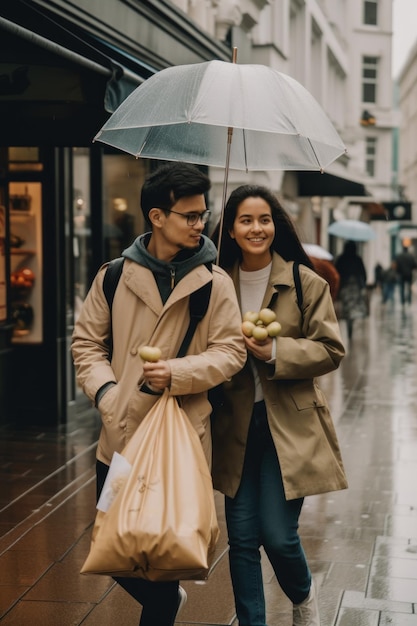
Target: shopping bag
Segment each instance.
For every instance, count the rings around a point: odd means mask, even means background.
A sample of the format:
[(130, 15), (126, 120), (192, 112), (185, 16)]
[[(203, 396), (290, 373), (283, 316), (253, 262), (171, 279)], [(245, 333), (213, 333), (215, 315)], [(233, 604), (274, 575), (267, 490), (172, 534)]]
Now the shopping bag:
[(117, 491), (106, 512), (98, 509), (93, 530), (89, 554), (81, 570), (82, 574), (102, 574), (120, 577), (138, 577), (153, 581), (163, 581), (207, 578), (219, 534), (211, 476), (199, 437), (176, 398), (168, 394), (167, 389), (146, 416), (122, 452), (122, 456), (132, 466), (130, 472), (112, 478)]

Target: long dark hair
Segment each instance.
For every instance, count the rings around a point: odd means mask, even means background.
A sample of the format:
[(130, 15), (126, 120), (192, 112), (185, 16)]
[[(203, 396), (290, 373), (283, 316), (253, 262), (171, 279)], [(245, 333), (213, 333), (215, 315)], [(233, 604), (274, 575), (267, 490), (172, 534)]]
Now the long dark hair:
[[(230, 195), (224, 210), (223, 226), (220, 243), (219, 265), (226, 269), (230, 268), (237, 262), (242, 260), (242, 253), (236, 241), (230, 236), (229, 232), (233, 227), (240, 204), (249, 197), (260, 197), (270, 206), (272, 218), (275, 228), (275, 236), (270, 250), (276, 252), (287, 261), (298, 261), (314, 270), (312, 262), (304, 250), (291, 219), (274, 194), (266, 187), (255, 185), (242, 185), (233, 191)], [(218, 224), (212, 235), (212, 241), (219, 246), (219, 235), (220, 225)]]

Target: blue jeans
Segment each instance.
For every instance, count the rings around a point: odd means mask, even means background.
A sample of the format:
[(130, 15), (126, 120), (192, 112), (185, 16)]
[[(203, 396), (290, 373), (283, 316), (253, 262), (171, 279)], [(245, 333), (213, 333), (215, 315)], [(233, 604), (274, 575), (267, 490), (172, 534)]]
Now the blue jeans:
[(388, 282), (384, 283), (383, 284), (383, 303), (385, 303), (389, 301), (394, 302), (394, 295), (395, 291), (396, 283)]
[[(137, 578), (115, 577), (115, 581), (136, 600), (142, 605), (142, 612), (139, 626), (173, 626), (177, 612), (179, 599), (178, 593), (179, 587), (179, 581), (167, 582), (155, 582)], [(98, 500), (108, 472), (109, 466), (97, 460), (96, 465), (97, 487), (97, 500)]]
[(266, 626), (266, 614), (261, 562), (260, 546), (263, 546), (281, 588), (294, 604), (299, 604), (308, 596), (311, 584), (311, 575), (298, 533), (298, 521), (303, 502), (303, 498), (287, 501), (285, 498), (280, 467), (267, 420), (265, 403), (259, 402), (255, 404), (250, 426), (241, 483), (235, 498), (225, 497), (225, 508), (229, 542), (229, 561), (237, 614), (240, 626)]

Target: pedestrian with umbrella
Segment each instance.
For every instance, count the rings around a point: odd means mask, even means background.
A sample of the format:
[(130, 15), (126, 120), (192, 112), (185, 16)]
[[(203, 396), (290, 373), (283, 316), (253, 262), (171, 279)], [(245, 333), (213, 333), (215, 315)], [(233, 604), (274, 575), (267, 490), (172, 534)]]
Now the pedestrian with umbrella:
[[(260, 549), (263, 545), (281, 588), (293, 604), (293, 626), (320, 626), (318, 596), (298, 532), (298, 522), (305, 496), (347, 488), (347, 484), (336, 434), (326, 400), (315, 379), (337, 368), (344, 353), (328, 283), (315, 272), (290, 219), (274, 195), (265, 187), (244, 185), (232, 192), (225, 207), (223, 229), (215, 231), (220, 251), (220, 264), (232, 277), (239, 299), (242, 313), (271, 308), (281, 326), (280, 335), (260, 341), (244, 336), (249, 358), (244, 368), (223, 386), (223, 402), (213, 415), (213, 485), (225, 495), (225, 508), (230, 550), (229, 561), (239, 626), (267, 626)], [(299, 270), (298, 294), (294, 268)]]
[[(96, 135), (96, 140), (139, 157), (185, 162), (225, 169), (220, 216), (220, 233), (226, 203), (229, 168), (242, 171), (315, 170), (318, 176), (347, 150), (329, 118), (311, 94), (293, 78), (263, 65), (237, 64), (235, 47), (232, 64), (215, 60), (203, 63), (179, 66), (162, 70), (139, 86), (119, 107)], [(305, 428), (301, 452), (294, 448), (299, 469), (314, 451), (308, 448), (309, 417), (322, 434), (318, 436), (319, 447), (323, 454), (323, 472), (307, 462), (305, 475), (297, 478), (299, 484), (306, 478), (306, 490), (291, 487), (291, 479), (285, 475), (286, 497), (294, 503), (283, 507), (296, 522), (302, 505), (302, 496), (311, 491), (339, 489), (346, 486), (337, 440), (323, 395), (314, 386), (311, 378), (336, 368), (344, 353), (327, 283), (310, 269), (311, 264), (293, 230), (289, 229), (285, 213), (276, 213), (272, 202), (270, 211), (274, 211), (274, 227), (283, 226), (283, 235), (279, 234), (278, 250), (286, 248), (285, 236), (289, 235), (289, 256), (283, 253), (282, 262), (299, 260), (307, 265), (300, 271), (307, 288), (313, 280), (315, 286), (306, 301), (314, 295), (313, 308), (307, 307), (306, 321), (316, 308), (311, 325), (302, 323), (299, 309), (293, 310), (294, 301), (287, 297), (288, 313), (295, 313), (285, 323), (287, 354), (294, 340), (298, 342), (299, 373), (293, 377), (307, 378), (308, 396), (315, 404), (300, 413), (308, 419), (298, 420), (298, 410), (294, 422)], [(293, 578), (291, 570), (284, 576), (285, 566), (280, 575), (290, 580), (290, 594), (294, 602), (294, 626), (317, 626), (319, 622), (316, 597), (310, 573), (295, 529), (297, 567), (303, 571)], [(239, 617), (241, 626), (265, 624), (262, 591), (258, 617)], [(305, 345), (314, 348), (310, 357), (305, 360), (302, 337), (306, 329), (309, 335)], [(287, 407), (294, 407), (288, 392), (282, 396), (284, 421)], [(287, 370), (278, 374), (286, 388), (289, 371), (297, 366), (293, 361)], [(285, 472), (291, 474), (292, 452), (287, 450)], [(287, 280), (282, 289), (288, 293), (288, 266), (281, 275)], [(253, 405), (248, 397), (249, 412), (243, 425), (248, 425)], [(305, 394), (302, 389), (294, 392), (302, 405)], [(253, 591), (251, 582), (247, 601), (253, 602)], [(316, 342), (315, 338), (321, 332), (326, 339)], [(249, 245), (262, 247), (262, 241), (254, 241)], [(324, 445), (326, 432), (331, 441)], [(258, 579), (256, 594), (262, 590)], [(249, 386), (249, 394), (253, 396), (253, 384)], [(329, 344), (324, 330), (330, 332)], [(280, 355), (277, 362), (285, 367)], [(276, 344), (282, 344), (283, 337), (279, 337)], [(266, 362), (263, 354), (258, 363)], [(284, 523), (284, 536), (289, 527)], [(217, 263), (222, 251), (218, 248)], [(283, 482), (278, 475), (278, 487)], [(317, 335), (313, 329), (318, 324)], [(239, 595), (246, 593), (243, 587)]]

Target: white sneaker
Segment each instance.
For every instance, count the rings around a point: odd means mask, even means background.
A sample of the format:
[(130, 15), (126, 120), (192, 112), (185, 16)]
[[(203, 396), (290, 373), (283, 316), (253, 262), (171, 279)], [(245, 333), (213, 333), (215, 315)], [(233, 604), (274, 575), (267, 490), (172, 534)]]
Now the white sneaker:
[(178, 605), (176, 617), (177, 617), (187, 601), (187, 594), (185, 590), (185, 589), (180, 586), (179, 585), (178, 594)]
[(320, 626), (320, 621), (317, 596), (315, 586), (312, 580), (310, 591), (308, 596), (301, 604), (293, 605), (293, 626)]

